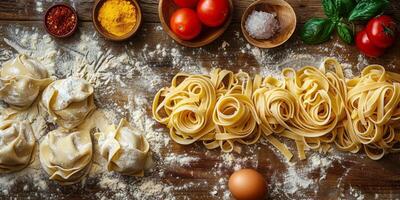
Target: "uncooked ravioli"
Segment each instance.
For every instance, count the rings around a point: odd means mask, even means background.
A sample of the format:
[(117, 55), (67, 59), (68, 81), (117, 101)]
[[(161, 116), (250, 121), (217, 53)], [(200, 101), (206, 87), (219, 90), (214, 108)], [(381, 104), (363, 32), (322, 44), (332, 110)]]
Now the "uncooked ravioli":
[(49, 175), (51, 180), (54, 180), (62, 184), (72, 184), (78, 182), (89, 172), (92, 159), (92, 143), (89, 131), (78, 131), (70, 132), (60, 128), (48, 133), (40, 144), (40, 160), (43, 168)]
[(149, 145), (147, 141), (141, 133), (136, 129), (129, 125), (129, 124), (125, 119), (121, 119), (121, 120), (117, 128), (113, 125), (109, 126), (104, 132), (97, 133), (96, 136), (98, 139), (99, 146), (101, 155), (107, 159), (107, 169), (110, 171), (115, 171), (125, 175), (129, 175), (142, 176), (145, 168), (147, 167), (150, 162)]
[(35, 140), (33, 131), (30, 123), (26, 121), (18, 121), (9, 120), (0, 122), (0, 173), (5, 173), (22, 170), (24, 168), (29, 165), (32, 158), (33, 151), (35, 146)]
[(83, 123), (85, 119), (95, 108), (93, 96), (94, 89), (86, 80), (79, 78), (73, 77), (69, 77), (69, 78), (58, 80), (49, 85), (44, 91), (42, 97), (42, 104), (57, 124), (62, 127), (68, 129), (72, 129), (78, 126)]
[(19, 109), (23, 109), (29, 107), (35, 100), (43, 89), (53, 81), (53, 79), (49, 77), (47, 70), (37, 61), (27, 56), (27, 55), (22, 54), (17, 56), (14, 60), (11, 60), (3, 64), (2, 68), (0, 70), (0, 99), (13, 106)]

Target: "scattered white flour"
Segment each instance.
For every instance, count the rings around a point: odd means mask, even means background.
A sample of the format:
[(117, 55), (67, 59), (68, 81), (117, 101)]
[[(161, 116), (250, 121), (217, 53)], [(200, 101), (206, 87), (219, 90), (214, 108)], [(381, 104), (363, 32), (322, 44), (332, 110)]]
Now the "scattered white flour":
[(164, 164), (167, 165), (173, 165), (186, 166), (190, 166), (192, 162), (195, 162), (200, 160), (200, 158), (198, 157), (188, 156), (187, 154), (183, 154), (179, 155), (174, 153), (171, 153), (164, 157)]
[[(296, 163), (288, 162), (283, 156), (279, 158), (285, 163), (286, 167), (286, 172), (282, 174), (278, 172), (274, 172), (271, 179), (270, 186), (272, 189), (272, 194), (279, 196), (283, 195), (288, 198), (295, 194), (300, 197), (307, 197), (302, 194), (296, 193), (299, 191), (303, 191), (307, 189), (313, 189), (318, 192), (319, 184), (325, 180), (327, 174), (327, 170), (333, 166), (333, 162), (338, 162), (337, 158), (327, 156), (315, 152), (311, 155), (307, 157), (307, 161), (304, 166), (298, 167), (300, 163)], [(312, 177), (311, 174), (318, 174), (318, 177)]]
[(359, 54), (358, 59), (358, 61), (357, 66), (356, 66), (359, 71), (361, 71), (363, 68), (364, 67), (369, 65), (369, 63), (365, 56), (361, 54)]
[(313, 183), (313, 180), (307, 177), (307, 172), (299, 171), (298, 171), (294, 165), (288, 167), (287, 171), (284, 175), (284, 182), (282, 183), (277, 183), (276, 186), (278, 187), (282, 187), (286, 193), (290, 194), (294, 194), (296, 191), (309, 188)]
[[(30, 190), (45, 191), (48, 189), (48, 185), (47, 180), (48, 179), (47, 174), (42, 171), (38, 156), (33, 161), (33, 163), (27, 168), (18, 172), (13, 173), (9, 174), (2, 174), (0, 177), (0, 194), (2, 193), (5, 195), (9, 195), (6, 193), (12, 192), (15, 184), (23, 184), (24, 191), (25, 190)], [(28, 183), (26, 179), (30, 180)], [(37, 150), (36, 153), (38, 153)]]
[(139, 190), (139, 192), (134, 193), (134, 197), (137, 199), (148, 199), (154, 197), (162, 197), (165, 199), (174, 199), (176, 198), (172, 197), (171, 191), (173, 187), (174, 186), (170, 186), (166, 187), (163, 185), (152, 180), (144, 180), (144, 182), (140, 185)]
[(360, 191), (351, 186), (350, 187), (350, 195), (353, 197), (358, 200), (363, 200), (364, 198), (364, 194)]
[(160, 150), (168, 145), (170, 141), (168, 134), (165, 134), (164, 130), (160, 128), (156, 129), (155, 127), (157, 123), (152, 119), (148, 116), (152, 116), (145, 110), (151, 105), (149, 101), (143, 96), (138, 95), (138, 93), (134, 93), (129, 95), (128, 96), (128, 101), (126, 106), (123, 108), (128, 109), (131, 122), (138, 128), (142, 130), (150, 144), (150, 148), (159, 156), (161, 156)]
[(36, 12), (41, 13), (43, 12), (43, 2), (39, 1), (36, 1)]
[[(287, 172), (284, 177), (283, 187), (287, 193), (292, 194), (299, 190), (308, 188), (312, 185), (326, 178), (326, 170), (330, 168), (332, 164), (332, 160), (328, 158), (324, 157), (319, 154), (314, 154), (306, 159), (309, 161), (307, 165), (300, 168), (292, 163), (288, 163), (289, 167), (288, 166)], [(308, 177), (310, 173), (317, 170), (319, 171), (319, 178), (315, 179)], [(318, 185), (314, 185), (315, 188)]]
[(150, 178), (140, 178), (136, 180), (132, 183), (128, 183), (121, 175), (115, 174), (111, 174), (103, 173), (100, 179), (99, 186), (109, 191), (102, 193), (96, 193), (96, 197), (100, 198), (104, 197), (111, 192), (114, 193), (114, 197), (118, 199), (128, 200), (133, 198), (134, 199), (151, 199), (158, 198), (156, 199), (176, 200), (172, 192), (174, 187), (170, 185), (166, 185), (159, 180), (157, 180)]
[[(232, 196), (230, 192), (229, 193), (228, 184), (228, 178), (219, 178), (214, 186), (211, 191), (210, 194), (215, 197), (217, 196), (222, 196), (222, 199), (224, 200), (228, 200), (232, 199)], [(218, 195), (219, 194), (223, 194), (222, 195)]]
[(223, 40), (221, 47), (223, 50), (227, 50), (225, 49), (231, 45), (227, 42), (225, 41), (224, 41)]
[(341, 64), (343, 68), (343, 73), (344, 71), (345, 78), (349, 79), (354, 77), (352, 66), (351, 64), (345, 63), (341, 63)]
[[(236, 171), (241, 169), (245, 167), (243, 166), (257, 168), (258, 164), (258, 160), (256, 156), (257, 155), (252, 154), (254, 155), (249, 154), (249, 155), (245, 157), (240, 156), (235, 156), (234, 153), (226, 153), (221, 155), (222, 161), (223, 162), (216, 163), (215, 167), (218, 169), (229, 168), (227, 169), (232, 168)], [(217, 173), (222, 171), (217, 171), (213, 173)]]

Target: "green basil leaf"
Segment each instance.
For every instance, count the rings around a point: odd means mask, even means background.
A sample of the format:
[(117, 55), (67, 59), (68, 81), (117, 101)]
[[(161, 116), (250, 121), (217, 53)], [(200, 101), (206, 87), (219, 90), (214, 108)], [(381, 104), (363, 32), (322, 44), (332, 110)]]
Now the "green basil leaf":
[(322, 0), (322, 4), (324, 9), (325, 15), (329, 18), (333, 20), (337, 20), (338, 18), (338, 12), (336, 8), (335, 1), (337, 0)]
[(389, 4), (389, 1), (385, 0), (361, 0), (351, 12), (349, 17), (349, 21), (362, 20), (367, 20), (377, 15), (383, 11)]
[(336, 7), (338, 11), (338, 15), (341, 17), (348, 17), (350, 13), (356, 5), (356, 4), (355, 0), (336, 0)]
[(314, 18), (306, 22), (306, 23), (301, 31), (301, 39), (307, 44), (319, 44), (324, 42), (330, 39), (330, 37), (335, 27), (335, 23), (333, 23), (330, 19)]
[(354, 35), (352, 30), (348, 25), (343, 23), (339, 23), (336, 28), (336, 30), (341, 40), (348, 44), (352, 44), (354, 40)]

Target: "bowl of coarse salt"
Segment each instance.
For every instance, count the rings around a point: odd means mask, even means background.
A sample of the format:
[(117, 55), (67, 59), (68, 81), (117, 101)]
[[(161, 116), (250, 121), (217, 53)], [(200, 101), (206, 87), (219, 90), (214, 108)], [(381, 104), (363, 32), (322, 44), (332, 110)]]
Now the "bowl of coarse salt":
[(252, 3), (245, 11), (242, 17), (241, 22), (241, 26), (242, 32), (247, 41), (251, 44), (257, 47), (262, 48), (273, 48), (279, 46), (287, 41), (291, 37), (295, 30), (296, 26), (296, 15), (292, 7), (286, 1), (282, 0), (259, 0)]

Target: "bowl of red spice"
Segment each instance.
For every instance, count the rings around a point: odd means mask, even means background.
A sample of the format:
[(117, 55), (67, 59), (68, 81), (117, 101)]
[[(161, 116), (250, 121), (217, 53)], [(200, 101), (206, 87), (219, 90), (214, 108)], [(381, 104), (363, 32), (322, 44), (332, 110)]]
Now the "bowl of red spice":
[(74, 8), (67, 4), (63, 3), (59, 4), (56, 4), (48, 8), (44, 16), (44, 25), (47, 32), (51, 35), (58, 38), (65, 38), (70, 36), (77, 30), (78, 20), (78, 16)]

